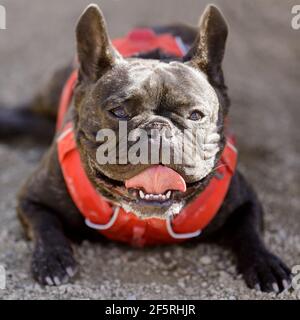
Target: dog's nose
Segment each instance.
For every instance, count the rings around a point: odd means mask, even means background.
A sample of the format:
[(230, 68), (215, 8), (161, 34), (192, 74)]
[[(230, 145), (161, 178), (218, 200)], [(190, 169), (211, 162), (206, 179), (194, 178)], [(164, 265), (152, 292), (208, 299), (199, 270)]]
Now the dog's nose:
[(161, 129), (166, 128), (171, 130), (171, 128), (170, 124), (166, 121), (159, 120), (157, 121), (153, 121), (146, 126), (150, 129)]
[[(166, 120), (162, 119), (156, 119), (158, 120), (153, 120), (146, 125), (146, 127), (149, 133), (148, 134), (149, 138), (154, 138), (153, 136), (153, 132), (155, 135), (155, 130), (159, 135), (164, 136), (170, 138), (173, 136), (172, 131), (172, 127), (170, 123)], [(152, 130), (152, 135), (151, 133)], [(154, 129), (154, 133), (153, 131)]]
[(173, 134), (171, 128), (168, 124), (156, 123), (155, 123), (148, 127), (147, 126), (148, 134), (148, 138), (151, 139), (156, 139), (160, 137), (165, 139), (169, 139), (173, 137)]

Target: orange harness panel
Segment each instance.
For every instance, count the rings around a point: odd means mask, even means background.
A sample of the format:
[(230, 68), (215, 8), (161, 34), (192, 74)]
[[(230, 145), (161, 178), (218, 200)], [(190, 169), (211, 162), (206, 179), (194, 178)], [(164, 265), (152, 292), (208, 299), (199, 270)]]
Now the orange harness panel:
[[(74, 71), (65, 85), (61, 98), (58, 115), (57, 128), (60, 132), (57, 141), (58, 156), (65, 182), (72, 199), (84, 217), (87, 225), (97, 230), (105, 236), (113, 240), (124, 242), (140, 247), (148, 245), (167, 244), (180, 242), (192, 237), (198, 236), (216, 215), (224, 200), (236, 167), (237, 155), (233, 137), (228, 135), (226, 139), (226, 144), (217, 167), (216, 173), (202, 193), (191, 203), (184, 208), (173, 220), (155, 218), (141, 219), (131, 212), (126, 212), (122, 207), (113, 207), (93, 186), (85, 173), (76, 144), (72, 124), (67, 122), (61, 130), (63, 119), (72, 98), (74, 86), (77, 80), (77, 71)], [(149, 29), (136, 29), (125, 38), (114, 41), (114, 45), (123, 55), (128, 56), (143, 51), (148, 51), (159, 47), (169, 53), (179, 56), (184, 54), (182, 46), (178, 44), (178, 40), (170, 35), (157, 36)]]

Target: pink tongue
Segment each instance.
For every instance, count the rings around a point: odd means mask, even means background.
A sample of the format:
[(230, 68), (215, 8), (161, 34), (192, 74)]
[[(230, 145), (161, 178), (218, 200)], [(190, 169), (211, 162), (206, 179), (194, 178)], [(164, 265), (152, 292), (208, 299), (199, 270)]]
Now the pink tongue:
[(162, 194), (169, 190), (177, 190), (182, 192), (186, 192), (186, 184), (182, 176), (175, 171), (167, 167), (160, 165), (155, 165), (157, 166), (152, 166), (139, 174), (130, 179), (125, 181), (126, 188), (133, 188), (137, 189), (142, 187), (146, 193), (157, 194)]

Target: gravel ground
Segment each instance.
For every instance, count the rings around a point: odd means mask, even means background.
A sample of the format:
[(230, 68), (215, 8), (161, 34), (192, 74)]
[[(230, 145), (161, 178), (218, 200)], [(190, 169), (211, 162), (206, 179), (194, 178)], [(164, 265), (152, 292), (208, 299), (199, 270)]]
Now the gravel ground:
[[(299, 43), (300, 31), (292, 30), (290, 25), (292, 1), (259, 0), (253, 1), (215, 1), (223, 10), (231, 27), (225, 62), (225, 70), (232, 100), (231, 121), (238, 137), (240, 156), (240, 168), (255, 186), (264, 204), (266, 226), (265, 239), (269, 247), (292, 267), (300, 263), (300, 215), (299, 155), (300, 47)], [(194, 246), (190, 245), (139, 250), (111, 243), (107, 245), (84, 243), (80, 246), (75, 246), (76, 255), (81, 265), (81, 273), (73, 283), (56, 288), (39, 286), (30, 277), (29, 269), (32, 244), (26, 241), (15, 214), (15, 195), (21, 184), (36, 165), (43, 150), (23, 141), (17, 145), (0, 144), (0, 263), (7, 269), (7, 288), (0, 291), (0, 299), (104, 299), (108, 298), (135, 299), (296, 299), (296, 293), (291, 290), (280, 295), (260, 293), (247, 288), (241, 278), (237, 276), (233, 257), (229, 252), (212, 245)], [(0, 31), (1, 72), (0, 77), (0, 104), (15, 105), (30, 97), (57, 67), (69, 61), (74, 54), (74, 26), (78, 16), (88, 1), (72, 0), (1, 0), (7, 11), (7, 31)], [(113, 37), (124, 34), (133, 26), (180, 21), (196, 24), (206, 2), (193, 0), (170, 0), (120, 0), (99, 1), (107, 18), (110, 32)]]

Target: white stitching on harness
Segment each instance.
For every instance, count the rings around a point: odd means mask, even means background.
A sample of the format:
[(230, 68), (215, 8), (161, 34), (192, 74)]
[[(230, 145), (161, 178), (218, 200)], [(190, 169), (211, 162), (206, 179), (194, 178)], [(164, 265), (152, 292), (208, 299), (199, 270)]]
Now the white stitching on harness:
[(196, 237), (200, 235), (202, 231), (203, 230), (198, 230), (194, 232), (188, 233), (175, 233), (173, 229), (172, 230), (172, 225), (171, 216), (168, 216), (167, 221), (166, 219), (166, 224), (167, 230), (170, 236), (174, 238), (175, 239), (186, 239)]
[(108, 223), (104, 224), (98, 224), (92, 223), (89, 219), (85, 219), (85, 222), (87, 226), (93, 229), (100, 230), (106, 230), (112, 227), (116, 220), (118, 216), (120, 208), (119, 206), (115, 207), (114, 207), (112, 216)]

